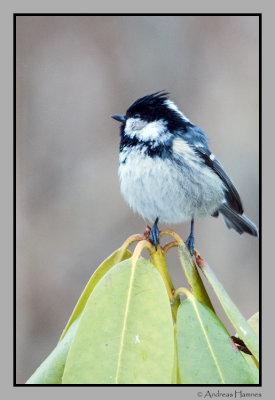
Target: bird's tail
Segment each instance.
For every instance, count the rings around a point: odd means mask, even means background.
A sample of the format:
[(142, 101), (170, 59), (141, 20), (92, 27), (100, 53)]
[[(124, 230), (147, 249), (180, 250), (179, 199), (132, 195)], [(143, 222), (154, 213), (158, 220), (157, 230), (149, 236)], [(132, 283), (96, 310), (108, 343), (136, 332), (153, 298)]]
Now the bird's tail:
[(255, 224), (247, 218), (244, 214), (240, 215), (230, 208), (227, 204), (223, 204), (220, 208), (219, 210), (223, 216), (226, 224), (229, 229), (233, 228), (235, 230), (240, 234), (244, 232), (246, 232), (254, 236), (258, 236), (258, 230)]

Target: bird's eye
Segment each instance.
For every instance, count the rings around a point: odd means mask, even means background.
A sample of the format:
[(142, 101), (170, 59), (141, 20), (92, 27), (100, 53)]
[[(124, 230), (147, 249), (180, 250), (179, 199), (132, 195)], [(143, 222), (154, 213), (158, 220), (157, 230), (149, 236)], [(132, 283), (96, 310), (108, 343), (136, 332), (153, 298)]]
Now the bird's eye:
[(134, 114), (133, 118), (137, 118), (136, 119), (140, 118), (140, 114), (139, 113), (135, 113), (137, 114)]

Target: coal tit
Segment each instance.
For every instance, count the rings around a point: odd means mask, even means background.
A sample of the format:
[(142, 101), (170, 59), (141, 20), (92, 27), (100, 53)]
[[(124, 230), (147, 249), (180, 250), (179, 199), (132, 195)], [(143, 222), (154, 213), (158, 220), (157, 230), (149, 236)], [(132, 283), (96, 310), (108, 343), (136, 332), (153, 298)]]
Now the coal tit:
[(209, 148), (206, 134), (189, 120), (168, 97), (168, 93), (160, 91), (138, 99), (129, 107), (125, 115), (112, 115), (114, 119), (121, 122), (120, 133), (119, 176), (122, 195), (130, 206), (144, 218), (151, 222), (155, 221), (150, 232), (150, 238), (156, 249), (159, 242), (158, 222), (169, 223), (179, 223), (191, 220), (191, 232), (185, 243), (193, 256), (194, 247), (194, 218), (210, 215), (216, 217), (221, 213), (228, 228), (232, 228), (240, 234), (244, 232), (257, 236), (258, 232), (257, 228), (243, 213), (243, 206), (239, 195), (235, 187), (220, 163)]

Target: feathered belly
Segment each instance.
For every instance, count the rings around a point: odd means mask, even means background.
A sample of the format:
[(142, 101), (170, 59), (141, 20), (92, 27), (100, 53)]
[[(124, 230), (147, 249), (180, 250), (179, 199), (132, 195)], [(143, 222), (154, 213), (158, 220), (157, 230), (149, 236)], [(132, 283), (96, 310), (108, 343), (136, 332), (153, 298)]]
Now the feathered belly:
[(126, 157), (120, 156), (119, 174), (121, 191), (123, 196), (132, 209), (137, 212), (144, 218), (152, 222), (158, 217), (160, 222), (171, 223), (179, 223), (189, 220), (193, 217), (202, 217), (211, 214), (218, 209), (224, 200), (224, 188), (221, 180), (212, 170), (200, 162), (196, 162), (192, 161), (192, 165), (183, 162), (180, 164), (168, 158), (164, 159), (160, 157), (152, 157), (133, 150)]

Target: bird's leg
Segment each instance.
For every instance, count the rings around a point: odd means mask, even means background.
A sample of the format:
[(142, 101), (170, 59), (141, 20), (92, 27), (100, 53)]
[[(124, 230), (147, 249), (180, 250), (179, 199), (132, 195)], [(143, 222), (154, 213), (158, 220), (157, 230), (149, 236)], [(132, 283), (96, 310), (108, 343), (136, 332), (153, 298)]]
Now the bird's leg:
[(189, 249), (191, 256), (193, 256), (195, 243), (194, 234), (194, 218), (192, 218), (191, 221), (191, 230), (189, 235), (185, 243), (186, 245)]
[(156, 250), (157, 250), (157, 246), (159, 243), (159, 230), (157, 225), (158, 223), (159, 218), (157, 217), (151, 229), (150, 234), (150, 239), (151, 241), (154, 245)]

